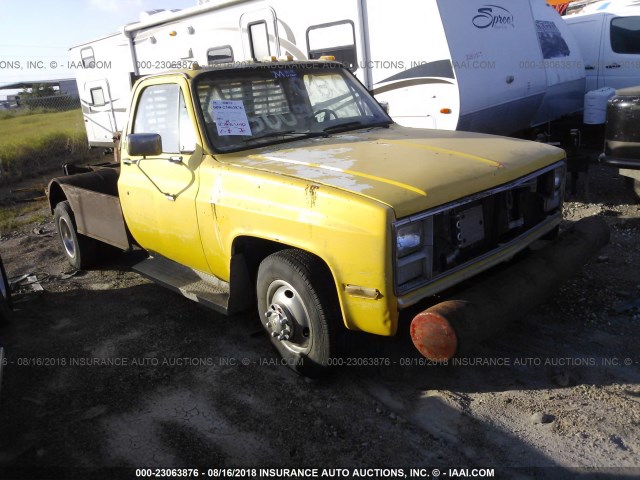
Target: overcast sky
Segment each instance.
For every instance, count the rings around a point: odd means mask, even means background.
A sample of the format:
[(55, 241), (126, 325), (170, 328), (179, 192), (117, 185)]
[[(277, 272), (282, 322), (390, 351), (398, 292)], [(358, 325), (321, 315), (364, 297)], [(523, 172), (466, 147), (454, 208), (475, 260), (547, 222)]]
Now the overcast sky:
[[(0, 86), (21, 81), (69, 78), (74, 77), (74, 72), (67, 69), (65, 64), (69, 58), (68, 49), (72, 46), (86, 42), (118, 31), (122, 25), (138, 21), (140, 12), (155, 9), (180, 9), (195, 6), (198, 0), (66, 0), (62, 1), (48, 0), (0, 0)], [(0, 92), (0, 98), (4, 97), (7, 92)], [(56, 68), (50, 67), (57, 64)]]

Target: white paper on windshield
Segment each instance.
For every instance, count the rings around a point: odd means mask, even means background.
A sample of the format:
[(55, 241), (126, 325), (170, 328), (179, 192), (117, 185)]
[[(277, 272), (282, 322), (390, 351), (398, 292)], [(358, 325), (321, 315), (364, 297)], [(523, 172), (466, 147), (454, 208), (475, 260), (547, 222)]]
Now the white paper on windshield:
[(211, 100), (209, 108), (209, 112), (217, 127), (218, 136), (248, 136), (252, 135), (251, 130), (244, 105), (242, 101), (222, 100)]

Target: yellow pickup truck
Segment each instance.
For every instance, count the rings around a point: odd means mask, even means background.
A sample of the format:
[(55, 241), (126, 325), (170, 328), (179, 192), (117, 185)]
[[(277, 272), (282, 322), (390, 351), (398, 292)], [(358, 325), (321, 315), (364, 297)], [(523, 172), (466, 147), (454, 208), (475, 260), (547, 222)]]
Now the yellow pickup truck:
[[(69, 168), (69, 175), (52, 180), (47, 191), (64, 253), (75, 268), (87, 268), (99, 260), (105, 244), (124, 249), (141, 248), (149, 254), (134, 269), (191, 299), (225, 313), (234, 313), (256, 305), (260, 321), (278, 351), (297, 372), (318, 376), (348, 352), (345, 329), (385, 336), (396, 335), (401, 312), (413, 305), (432, 305), (435, 293), (446, 292), (477, 274), (509, 261), (541, 239), (556, 238), (562, 215), (566, 155), (559, 148), (527, 141), (471, 133), (403, 128), (397, 125), (349, 71), (333, 61), (276, 61), (193, 69), (145, 77), (134, 85), (127, 125), (123, 130), (118, 162), (91, 168)], [(510, 314), (506, 309), (483, 316), (482, 291), (473, 311), (457, 302), (454, 315), (436, 307), (415, 317), (409, 330), (419, 351), (435, 361), (452, 357), (466, 341), (488, 332)], [(507, 278), (505, 288), (521, 288), (511, 300), (487, 301), (488, 309), (515, 304), (519, 312), (558, 278), (571, 274), (607, 240), (604, 227), (593, 223), (569, 233), (533, 256), (556, 255), (566, 267), (562, 271), (529, 265), (528, 270), (540, 268), (542, 285), (518, 284)], [(523, 272), (519, 262), (513, 261), (500, 272)], [(477, 286), (493, 290), (483, 279)]]

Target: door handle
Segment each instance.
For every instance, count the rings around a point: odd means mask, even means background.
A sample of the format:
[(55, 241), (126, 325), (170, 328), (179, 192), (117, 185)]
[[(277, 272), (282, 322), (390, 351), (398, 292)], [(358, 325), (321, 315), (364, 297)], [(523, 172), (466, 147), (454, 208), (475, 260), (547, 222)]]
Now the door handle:
[(585, 70), (595, 70), (595, 67), (592, 65), (586, 65), (585, 68)]
[(134, 165), (138, 164), (138, 160), (124, 159), (123, 158), (122, 163), (125, 165)]
[(181, 156), (172, 156), (168, 158), (168, 161), (171, 163), (178, 164), (182, 163), (183, 159), (183, 157)]

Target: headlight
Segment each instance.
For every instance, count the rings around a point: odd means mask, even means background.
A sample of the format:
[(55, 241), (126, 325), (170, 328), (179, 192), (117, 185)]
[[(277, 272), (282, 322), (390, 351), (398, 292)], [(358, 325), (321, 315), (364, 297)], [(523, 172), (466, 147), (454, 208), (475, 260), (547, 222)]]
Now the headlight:
[(548, 212), (561, 206), (564, 195), (564, 191), (566, 172), (566, 166), (563, 165), (548, 173), (541, 178), (543, 185), (542, 192), (544, 196), (544, 211)]
[(396, 240), (395, 263), (396, 284), (400, 292), (407, 291), (418, 283), (422, 283), (432, 277), (433, 236), (433, 217), (429, 217), (419, 221), (411, 222), (398, 225), (395, 230)]
[(424, 244), (424, 230), (422, 222), (411, 224), (398, 228), (397, 233), (397, 252), (399, 259), (414, 251)]

